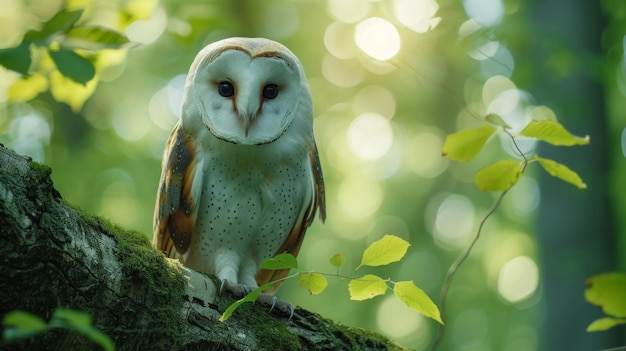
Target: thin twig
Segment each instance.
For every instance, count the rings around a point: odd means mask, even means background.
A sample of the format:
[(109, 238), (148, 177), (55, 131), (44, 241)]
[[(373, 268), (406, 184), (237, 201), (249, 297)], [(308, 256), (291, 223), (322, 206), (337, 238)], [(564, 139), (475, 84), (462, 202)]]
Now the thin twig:
[[(490, 216), (493, 215), (510, 189), (510, 188), (501, 193), (499, 197), (480, 223), (475, 236), (463, 253), (457, 257), (457, 258), (450, 267), (447, 273), (442, 289), (440, 299), (440, 313), (442, 318), (444, 317), (445, 311), (447, 295), (454, 276), (461, 265), (466, 259), (479, 239), (481, 235), (484, 225)], [(524, 173), (529, 162), (528, 158), (524, 154), (515, 140), (515, 136), (511, 134), (508, 130), (503, 129), (503, 132), (507, 134), (511, 139), (515, 148), (524, 161), (520, 173)], [(431, 351), (435, 351), (442, 340), (445, 329), (445, 324), (439, 324), (437, 334), (431, 348)]]
[[(474, 238), (465, 250), (454, 262), (450, 267), (446, 276), (446, 279), (443, 285), (440, 300), (440, 311), (442, 318), (445, 313), (446, 302), (447, 294), (453, 278), (462, 263), (464, 262), (479, 239), (481, 235), (483, 227), (487, 220), (496, 210), (499, 206), (503, 198), (508, 191), (508, 190), (501, 193), (493, 206), (481, 221), (476, 234)], [(439, 324), (437, 335), (430, 350), (432, 351), (436, 350), (443, 337), (445, 326), (444, 324)]]

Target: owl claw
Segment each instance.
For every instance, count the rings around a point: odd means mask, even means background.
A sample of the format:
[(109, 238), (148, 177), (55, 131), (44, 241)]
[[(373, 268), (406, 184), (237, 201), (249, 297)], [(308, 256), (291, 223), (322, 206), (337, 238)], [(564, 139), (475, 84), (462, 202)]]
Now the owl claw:
[(268, 311), (269, 314), (272, 310), (273, 310), (276, 305), (277, 300), (278, 300), (276, 296), (272, 296), (271, 299), (271, 305)]
[(241, 284), (230, 284), (227, 279), (223, 279), (220, 285), (219, 292), (220, 296), (225, 290), (229, 292), (233, 297), (238, 298), (248, 295), (253, 289), (251, 287)]
[(294, 308), (292, 304), (288, 302), (279, 300), (275, 295), (262, 294), (257, 298), (257, 302), (265, 306), (269, 306), (268, 313), (272, 312), (280, 314), (289, 314), (289, 320), (291, 320), (294, 314)]

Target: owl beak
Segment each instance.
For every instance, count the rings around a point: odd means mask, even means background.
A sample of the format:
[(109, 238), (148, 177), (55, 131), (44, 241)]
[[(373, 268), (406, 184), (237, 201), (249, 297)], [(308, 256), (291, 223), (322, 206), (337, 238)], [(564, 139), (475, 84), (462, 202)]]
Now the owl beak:
[(244, 130), (244, 136), (247, 137), (249, 133), (250, 128), (254, 122), (256, 118), (256, 115), (247, 113), (242, 116), (242, 126)]

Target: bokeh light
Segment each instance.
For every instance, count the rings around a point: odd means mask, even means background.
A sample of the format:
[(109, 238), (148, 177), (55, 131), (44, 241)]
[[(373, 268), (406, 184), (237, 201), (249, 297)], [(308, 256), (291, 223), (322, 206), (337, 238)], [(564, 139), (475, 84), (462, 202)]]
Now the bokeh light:
[[(426, 217), (431, 224), (432, 232), (436, 243), (442, 247), (448, 249), (457, 248), (466, 243), (466, 240), (474, 227), (475, 217), (475, 212), (473, 203), (465, 196), (458, 194), (441, 194), (430, 200), (427, 209)], [(435, 218), (431, 221), (429, 218)]]
[(371, 5), (369, 1), (355, 0), (327, 0), (327, 11), (336, 19), (346, 23), (355, 23), (365, 17), (370, 10)]
[(324, 33), (324, 45), (330, 54), (339, 59), (349, 59), (354, 57), (355, 51), (355, 47), (353, 31), (353, 27), (354, 26), (339, 22), (334, 22), (327, 27)]
[(482, 25), (490, 27), (497, 25), (502, 21), (504, 14), (504, 6), (501, 0), (464, 0), (463, 3), (466, 13), (472, 18)]
[(378, 210), (381, 205), (384, 191), (381, 185), (377, 182), (362, 176), (352, 175), (344, 179), (338, 187), (336, 196), (339, 209), (343, 215), (352, 220), (358, 221), (366, 219), (372, 216)]
[(498, 293), (506, 300), (513, 303), (522, 301), (532, 295), (538, 287), (539, 280), (539, 276), (537, 264), (530, 258), (525, 256), (518, 256), (507, 262), (501, 269), (498, 282)]
[(433, 178), (439, 175), (446, 170), (449, 164), (449, 160), (441, 155), (444, 140), (441, 132), (433, 130), (424, 130), (414, 136), (407, 144), (409, 151), (407, 154), (407, 161), (412, 171), (417, 175), (424, 178)]
[(40, 162), (44, 162), (45, 158), (45, 148), (50, 142), (52, 132), (51, 127), (47, 120), (41, 114), (33, 110), (25, 115), (15, 119), (11, 123), (9, 133), (11, 140), (11, 147), (18, 153), (30, 156), (35, 161)]
[(390, 119), (395, 115), (396, 107), (396, 102), (393, 93), (387, 88), (377, 85), (368, 85), (364, 87), (355, 95), (352, 103), (355, 114), (360, 115), (368, 112), (372, 112)]
[(407, 308), (406, 305), (391, 293), (384, 297), (377, 310), (377, 314), (376, 322), (381, 331), (393, 338), (418, 349), (428, 344), (428, 336), (431, 331), (431, 329), (424, 317)]
[(436, 27), (442, 19), (435, 16), (439, 8), (439, 4), (434, 0), (394, 0), (393, 5), (394, 14), (399, 21), (405, 26), (419, 33), (424, 33)]
[(392, 23), (384, 19), (377, 17), (371, 17), (361, 22), (356, 26), (355, 33), (355, 41), (357, 45), (364, 53), (377, 60), (387, 60), (392, 58), (399, 52), (401, 43), (399, 33)]
[(355, 65), (354, 62), (347, 60), (341, 60), (330, 55), (326, 55), (323, 60), (322, 65), (322, 73), (327, 81), (339, 87), (346, 88), (352, 87), (360, 83), (365, 76), (363, 68), (359, 65)]
[(153, 12), (151, 18), (144, 20), (140, 20), (130, 24), (126, 29), (126, 34), (130, 40), (137, 43), (146, 44), (152, 43), (159, 38), (166, 28), (167, 22), (167, 15), (165, 11), (162, 7), (158, 6)]
[(359, 116), (351, 123), (347, 133), (348, 146), (353, 153), (362, 160), (375, 160), (383, 156), (390, 148), (393, 142), (393, 132), (388, 119), (375, 113), (365, 113)]

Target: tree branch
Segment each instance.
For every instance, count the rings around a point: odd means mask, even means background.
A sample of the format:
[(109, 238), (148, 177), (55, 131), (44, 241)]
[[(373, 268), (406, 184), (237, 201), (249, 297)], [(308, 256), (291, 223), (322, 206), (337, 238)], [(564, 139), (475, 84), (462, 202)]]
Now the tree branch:
[[(56, 308), (64, 308), (85, 311), (92, 315), (94, 326), (108, 335), (115, 343), (118, 350), (149, 349), (154, 350), (321, 350), (361, 349), (366, 350), (402, 350), (382, 336), (338, 325), (316, 314), (297, 308), (292, 319), (268, 313), (258, 304), (243, 304), (227, 322), (218, 322), (222, 311), (234, 301), (228, 296), (218, 296), (213, 278), (186, 268), (154, 249), (143, 234), (126, 230), (97, 217), (92, 216), (72, 207), (64, 201), (50, 179), (51, 169), (0, 146), (0, 238), (0, 275), (1, 317), (18, 308), (48, 319)], [(20, 342), (1, 345), (9, 349), (26, 350), (43, 345), (48, 349), (89, 349), (94, 347), (86, 337), (66, 330), (56, 330)]]

